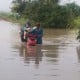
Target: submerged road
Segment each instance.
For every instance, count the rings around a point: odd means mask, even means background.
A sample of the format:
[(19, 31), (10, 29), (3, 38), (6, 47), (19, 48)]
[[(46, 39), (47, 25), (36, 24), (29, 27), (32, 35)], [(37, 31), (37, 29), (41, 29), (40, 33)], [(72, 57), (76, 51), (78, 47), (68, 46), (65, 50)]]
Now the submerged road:
[(40, 50), (36, 53), (34, 49), (34, 52), (29, 52), (30, 48), (28, 50), (24, 47), (20, 41), (19, 34), (19, 26), (16, 24), (15, 24), (1, 20), (0, 23), (0, 76), (0, 80), (80, 80), (80, 47), (79, 43), (80, 44), (76, 39), (76, 33), (75, 31), (59, 30), (43, 30), (45, 31), (44, 34), (45, 34), (43, 40), (44, 38), (42, 49)]

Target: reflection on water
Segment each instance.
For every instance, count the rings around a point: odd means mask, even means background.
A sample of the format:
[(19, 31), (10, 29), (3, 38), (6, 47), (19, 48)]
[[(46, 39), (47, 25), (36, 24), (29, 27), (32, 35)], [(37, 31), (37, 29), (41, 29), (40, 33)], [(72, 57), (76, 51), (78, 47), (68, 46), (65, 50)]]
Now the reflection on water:
[(21, 54), (18, 54), (22, 57), (24, 57), (24, 62), (26, 63), (30, 63), (30, 61), (34, 61), (36, 65), (37, 63), (37, 66), (42, 59), (42, 56), (41, 45), (35, 46), (30, 46), (26, 47), (23, 45), (21, 45), (19, 49), (19, 53)]
[(24, 44), (20, 42), (19, 27), (18, 25), (10, 23), (11, 22), (0, 21), (0, 76), (0, 80), (80, 80), (80, 47), (79, 43), (80, 44), (76, 39), (76, 31), (72, 30), (62, 30), (56, 29), (58, 30), (50, 29), (46, 29), (44, 30), (43, 45), (33, 46), (27, 46), (26, 48), (26, 43)]
[(25, 43), (26, 44), (21, 43), (20, 46), (17, 46), (16, 44), (11, 48), (16, 49), (20, 50), (19, 51), (19, 56), (23, 58), (24, 62), (24, 63), (29, 64), (30, 62), (34, 62), (34, 63), (38, 68), (39, 64), (40, 61), (41, 63), (43, 54), (41, 50), (42, 49), (42, 45), (32, 46), (26, 46), (28, 47), (24, 46), (27, 44)]
[(46, 55), (47, 61), (51, 62), (50, 61), (52, 62), (50, 63), (57, 63), (58, 61), (59, 54), (58, 51), (59, 46), (57, 45), (52, 46), (48, 45), (49, 46), (44, 46), (44, 50), (45, 49), (49, 51), (46, 51), (45, 57)]

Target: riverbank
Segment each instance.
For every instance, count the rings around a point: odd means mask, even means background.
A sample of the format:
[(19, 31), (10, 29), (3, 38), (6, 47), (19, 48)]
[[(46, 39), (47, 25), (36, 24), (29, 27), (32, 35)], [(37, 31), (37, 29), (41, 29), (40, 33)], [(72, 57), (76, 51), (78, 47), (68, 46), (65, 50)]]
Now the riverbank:
[(3, 20), (8, 21), (14, 23), (19, 23), (21, 25), (25, 24), (25, 21), (27, 20), (22, 19), (16, 20), (18, 19), (12, 18), (7, 17), (9, 18), (6, 17), (0, 17), (0, 20)]
[[(10, 14), (4, 13), (6, 14), (0, 14), (0, 19), (14, 23), (17, 23), (21, 25), (21, 26), (25, 24), (27, 19), (21, 18), (18, 17), (13, 15), (14, 14)], [(55, 28), (57, 27), (52, 28), (48, 27), (44, 27), (46, 30), (46, 28), (49, 29), (62, 29), (75, 30), (79, 28), (80, 27), (68, 28)], [(34, 23), (35, 22), (31, 21), (32, 25), (34, 25)]]
[(25, 24), (26, 20), (26, 19), (18, 17), (14, 14), (10, 13), (0, 13), (0, 20), (3, 20), (8, 21), (14, 23), (19, 23), (21, 25)]

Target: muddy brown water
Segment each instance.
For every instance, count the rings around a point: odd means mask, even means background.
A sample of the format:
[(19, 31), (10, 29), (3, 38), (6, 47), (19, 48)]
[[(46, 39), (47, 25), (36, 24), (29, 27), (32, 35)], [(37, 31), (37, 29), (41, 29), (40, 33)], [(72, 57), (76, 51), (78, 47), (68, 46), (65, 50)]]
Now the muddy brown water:
[(76, 36), (77, 32), (73, 30), (54, 30), (50, 29), (44, 30), (43, 44), (42, 46), (32, 47), (25, 48), (21, 42), (20, 43), (19, 32), (19, 26), (16, 24), (15, 24), (1, 20), (0, 23), (0, 80), (80, 80), (80, 43), (76, 40)]

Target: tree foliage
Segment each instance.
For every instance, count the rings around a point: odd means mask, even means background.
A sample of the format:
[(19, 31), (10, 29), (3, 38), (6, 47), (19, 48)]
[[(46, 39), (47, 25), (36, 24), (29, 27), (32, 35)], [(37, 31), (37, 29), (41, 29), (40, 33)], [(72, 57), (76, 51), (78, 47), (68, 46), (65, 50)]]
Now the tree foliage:
[(18, 13), (20, 16), (26, 19), (27, 18), (35, 22), (39, 22), (43, 25), (42, 26), (46, 27), (57, 28), (66, 28), (73, 27), (73, 22), (76, 17), (80, 16), (80, 7), (75, 4), (76, 3), (72, 3), (65, 5), (60, 5), (58, 4), (59, 0), (13, 0), (13, 3), (12, 12)]

